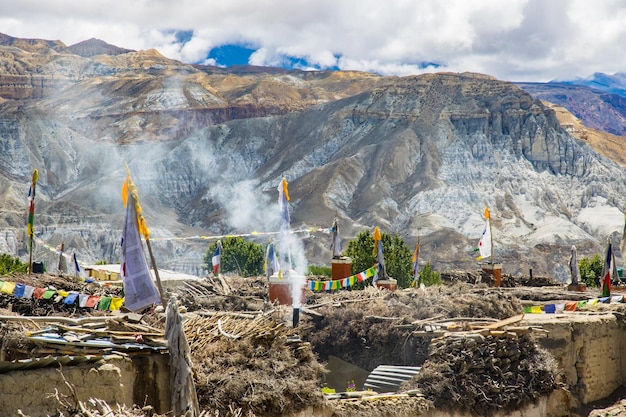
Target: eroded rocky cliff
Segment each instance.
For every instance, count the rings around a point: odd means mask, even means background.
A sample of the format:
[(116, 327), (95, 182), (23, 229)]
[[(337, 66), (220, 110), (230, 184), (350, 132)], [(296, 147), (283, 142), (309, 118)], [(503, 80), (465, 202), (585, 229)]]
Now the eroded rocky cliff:
[[(483, 227), (482, 211), (487, 203), (492, 211), (496, 259), (503, 262), (506, 273), (527, 273), (529, 268), (565, 279), (570, 246), (576, 244), (582, 257), (601, 251), (608, 236), (623, 228), (622, 203), (626, 181), (624, 169), (563, 130), (553, 111), (511, 83), (476, 74), (435, 74), (398, 78), (351, 72), (304, 72), (257, 68), (227, 69), (186, 65), (166, 58), (155, 51), (115, 51), (104, 55), (77, 54), (57, 43), (36, 42), (37, 49), (0, 41), (0, 182), (2, 193), (2, 251), (23, 254), (28, 184), (33, 168), (39, 169), (36, 224), (38, 257), (55, 257), (44, 245), (56, 246), (61, 241), (84, 262), (118, 261), (123, 212), (120, 191), (127, 162), (139, 189), (158, 260), (162, 267), (200, 274), (201, 257), (212, 236), (231, 233), (270, 232), (278, 230), (277, 186), (282, 175), (290, 182), (292, 229), (327, 227), (338, 217), (344, 244), (359, 231), (376, 226), (390, 233), (398, 233), (412, 247), (420, 235), (423, 259), (439, 269), (478, 267), (473, 252)], [(308, 262), (329, 264), (329, 236), (321, 232), (299, 233)], [(255, 234), (260, 243), (267, 243), (266, 235)]]

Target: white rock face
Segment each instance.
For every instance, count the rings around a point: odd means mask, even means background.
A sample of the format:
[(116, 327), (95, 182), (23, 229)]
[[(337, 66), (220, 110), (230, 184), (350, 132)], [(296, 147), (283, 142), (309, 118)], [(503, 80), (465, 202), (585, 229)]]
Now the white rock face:
[[(124, 210), (119, 196), (127, 162), (139, 192), (160, 267), (201, 275), (204, 250), (218, 235), (247, 234), (264, 245), (278, 228), (277, 185), (283, 176), (289, 181), (292, 228), (325, 228), (338, 216), (344, 246), (358, 232), (378, 226), (382, 231), (400, 235), (411, 249), (420, 236), (422, 261), (431, 263), (437, 269), (478, 267), (474, 252), (485, 222), (481, 215), (486, 204), (491, 210), (496, 261), (503, 261), (505, 273), (551, 274), (567, 280), (563, 267), (567, 265), (570, 247), (575, 243), (581, 257), (601, 252), (610, 234), (619, 242), (624, 222), (622, 209), (626, 188), (625, 169), (602, 157), (561, 129), (552, 111), (510, 83), (472, 74), (432, 74), (415, 77), (370, 80), (353, 95), (335, 93), (342, 99), (331, 100), (328, 92), (310, 100), (293, 112), (275, 97), (277, 89), (263, 96), (249, 96), (245, 89), (224, 90), (233, 76), (210, 79), (190, 66), (147, 68), (148, 78), (139, 77), (140, 65), (133, 72), (92, 71), (41, 100), (8, 100), (0, 108), (0, 181), (3, 192), (3, 215), (0, 219), (0, 249), (25, 256), (26, 195), (33, 167), (40, 171), (36, 203), (37, 256), (55, 265), (54, 247), (64, 240), (67, 253), (76, 252), (80, 260), (91, 263), (101, 259), (117, 263)], [(313, 232), (300, 237), (309, 263), (330, 264), (328, 235)], [(312, 75), (270, 76), (272, 83), (284, 83), (285, 91), (303, 96)], [(362, 79), (341, 84), (346, 91)]]

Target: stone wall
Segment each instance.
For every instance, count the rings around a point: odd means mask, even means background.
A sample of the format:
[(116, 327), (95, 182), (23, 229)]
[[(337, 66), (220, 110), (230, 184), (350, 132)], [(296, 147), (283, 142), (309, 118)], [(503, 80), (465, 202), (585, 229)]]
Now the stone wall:
[(49, 415), (52, 410), (63, 409), (56, 397), (64, 404), (75, 407), (76, 401), (68, 386), (72, 386), (79, 401), (86, 403), (91, 398), (97, 398), (105, 401), (111, 405), (120, 404), (130, 408), (133, 404), (152, 405), (158, 413), (166, 413), (170, 407), (168, 355), (154, 354), (138, 356), (109, 356), (105, 361), (86, 365), (16, 371), (0, 374), (0, 416), (16, 415), (18, 410), (30, 417), (44, 417)]

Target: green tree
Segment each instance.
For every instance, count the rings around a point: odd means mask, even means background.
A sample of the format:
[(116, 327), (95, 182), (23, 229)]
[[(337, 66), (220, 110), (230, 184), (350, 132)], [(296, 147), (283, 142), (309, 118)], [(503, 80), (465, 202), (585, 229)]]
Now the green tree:
[(12, 273), (26, 273), (28, 270), (28, 264), (23, 262), (17, 257), (13, 257), (8, 254), (0, 254), (0, 275), (4, 275)]
[[(241, 276), (246, 277), (262, 275), (264, 270), (264, 251), (262, 245), (247, 241), (241, 237), (226, 237), (222, 242), (222, 248), (220, 262), (220, 269), (222, 273), (231, 272), (235, 272)], [(208, 246), (204, 256), (204, 261), (208, 270), (212, 270), (212, 258), (217, 246), (217, 241)]]
[(580, 259), (579, 264), (579, 269), (581, 281), (585, 283), (588, 287), (597, 287), (599, 279), (602, 273), (603, 267), (603, 259), (599, 254), (595, 254), (591, 259), (584, 257)]
[[(409, 287), (412, 281), (412, 253), (408, 247), (398, 235), (391, 235), (382, 231), (381, 238), (384, 250), (384, 256), (387, 275), (397, 280), (397, 285), (401, 288), (405, 288)], [(352, 259), (352, 273), (358, 273), (367, 269), (374, 265), (376, 261), (372, 236), (368, 230), (358, 233), (356, 238), (350, 241), (344, 254)]]
[(308, 275), (332, 277), (332, 268), (328, 266), (324, 265), (309, 265), (308, 268)]
[(419, 269), (418, 283), (422, 283), (426, 286), (441, 285), (442, 283), (441, 277), (439, 273), (432, 270), (432, 265), (428, 262)]

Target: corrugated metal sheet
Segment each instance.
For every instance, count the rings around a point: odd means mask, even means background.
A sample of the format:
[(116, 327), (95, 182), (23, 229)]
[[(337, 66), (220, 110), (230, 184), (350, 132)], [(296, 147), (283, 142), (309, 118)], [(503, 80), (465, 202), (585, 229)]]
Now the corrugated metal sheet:
[(52, 357), (35, 358), (16, 361), (0, 361), (0, 373), (5, 373), (15, 371), (20, 371), (45, 368), (50, 367), (69, 366), (96, 362), (102, 359), (103, 356), (58, 356)]
[(363, 389), (365, 390), (370, 389), (379, 393), (388, 392), (397, 392), (402, 383), (409, 380), (421, 370), (421, 367), (405, 366), (400, 366), (380, 365), (372, 371), (366, 380)]

